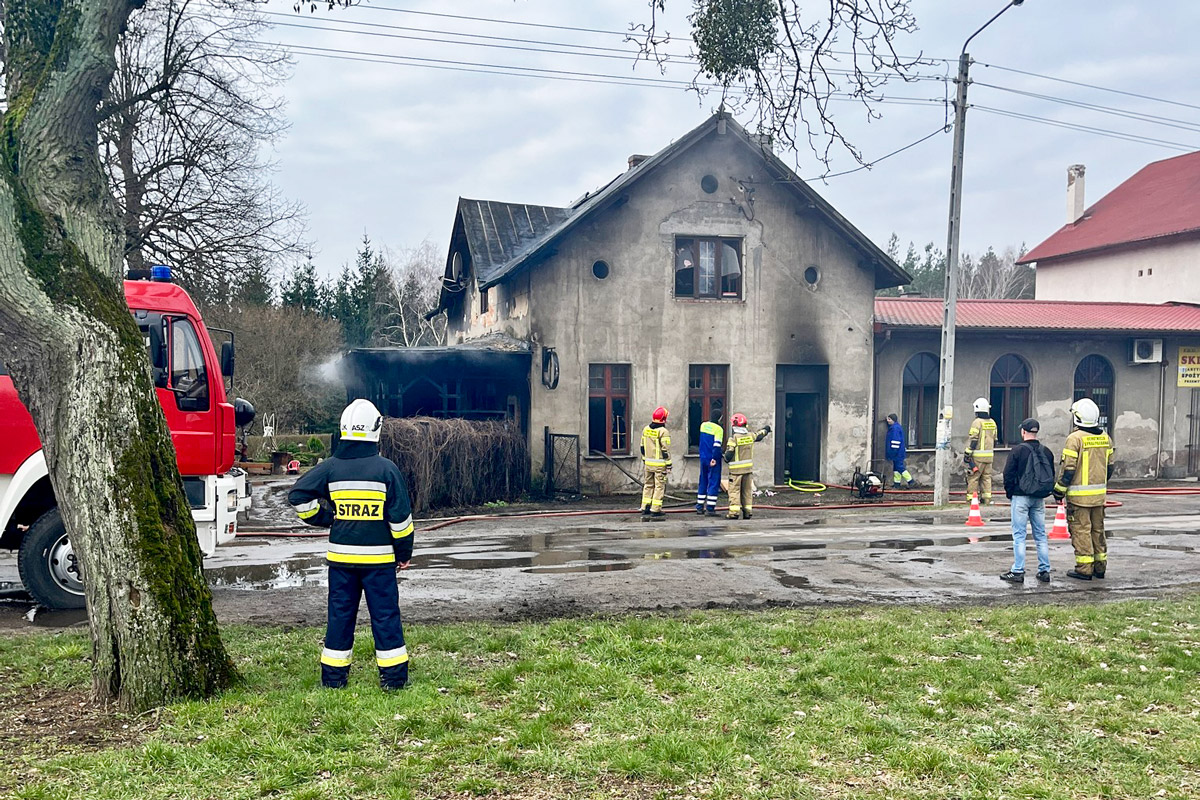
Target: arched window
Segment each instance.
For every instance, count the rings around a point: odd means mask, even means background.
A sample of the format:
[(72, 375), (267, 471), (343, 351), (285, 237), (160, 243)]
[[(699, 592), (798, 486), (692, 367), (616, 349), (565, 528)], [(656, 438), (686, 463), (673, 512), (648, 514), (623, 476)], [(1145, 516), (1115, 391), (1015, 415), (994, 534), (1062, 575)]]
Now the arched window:
[(1114, 379), (1114, 371), (1110, 362), (1102, 356), (1094, 354), (1086, 356), (1075, 369), (1073, 401), (1089, 397), (1096, 403), (1100, 410), (1100, 426), (1107, 429), (1110, 425)]
[(1021, 441), (1020, 428), (1021, 422), (1030, 415), (1030, 371), (1027, 363), (1019, 355), (1007, 354), (998, 359), (994, 364), (991, 372), (990, 391), (991, 413), (996, 422), (998, 430), (998, 443), (1010, 445)]
[(902, 418), (909, 445), (913, 447), (934, 447), (936, 442), (937, 411), (939, 376), (939, 362), (937, 357), (930, 353), (918, 353), (910, 358), (905, 367), (903, 374)]

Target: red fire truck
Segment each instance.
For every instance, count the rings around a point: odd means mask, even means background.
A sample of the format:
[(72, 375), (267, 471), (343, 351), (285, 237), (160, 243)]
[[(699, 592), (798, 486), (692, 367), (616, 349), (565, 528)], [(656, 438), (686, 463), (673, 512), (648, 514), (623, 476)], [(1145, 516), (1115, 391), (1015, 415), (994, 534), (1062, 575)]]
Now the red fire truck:
[[(127, 303), (146, 341), (156, 390), (172, 435), (179, 467), (203, 552), (210, 556), (216, 546), (234, 539), (237, 513), (251, 506), (244, 472), (233, 467), (236, 428), (253, 421), (254, 407), (240, 399), (227, 403), (225, 379), (232, 379), (234, 360), (233, 335), (228, 331), (219, 358), (209, 333), (188, 293), (170, 281), (169, 268), (153, 267), (150, 280), (126, 280), (123, 285)], [(19, 572), (24, 585), (37, 601), (50, 608), (81, 608), (84, 604), (80, 567), (69, 542), (49, 478), (42, 447), (30, 415), (18, 397), (10, 376), (0, 363), (0, 483), (0, 548), (18, 549)]]

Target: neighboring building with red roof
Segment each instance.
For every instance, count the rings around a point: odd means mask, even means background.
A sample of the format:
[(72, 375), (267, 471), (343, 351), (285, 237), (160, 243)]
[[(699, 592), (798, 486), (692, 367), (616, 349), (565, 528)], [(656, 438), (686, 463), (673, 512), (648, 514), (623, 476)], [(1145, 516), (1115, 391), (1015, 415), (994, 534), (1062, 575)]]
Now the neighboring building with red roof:
[(1090, 207), (1084, 208), (1084, 169), (1079, 164), (1068, 169), (1068, 223), (1024, 255), (1018, 263), (1036, 263), (1036, 296), (1038, 300), (1128, 301), (1149, 303), (1176, 302), (1200, 303), (1200, 151), (1150, 163)]
[[(1145, 304), (1137, 303), (1024, 300), (965, 300), (957, 304), (953, 447), (961, 455), (975, 397), (988, 398), (1000, 432), (996, 470), (1002, 469), (1009, 447), (1019, 439), (1019, 422), (1032, 415), (1041, 421), (1041, 441), (1057, 453), (1069, 429), (1069, 406), (1084, 395), (1096, 400), (1117, 448), (1118, 477), (1177, 477), (1200, 474), (1200, 388), (1191, 387), (1200, 375), (1200, 306), (1177, 303)], [(899, 414), (909, 438), (909, 468), (925, 483), (932, 477), (937, 407), (943, 301), (939, 298), (877, 298), (875, 302), (875, 404), (877, 421), (892, 412)], [(874, 456), (877, 469), (882, 463), (882, 428), (876, 430)]]

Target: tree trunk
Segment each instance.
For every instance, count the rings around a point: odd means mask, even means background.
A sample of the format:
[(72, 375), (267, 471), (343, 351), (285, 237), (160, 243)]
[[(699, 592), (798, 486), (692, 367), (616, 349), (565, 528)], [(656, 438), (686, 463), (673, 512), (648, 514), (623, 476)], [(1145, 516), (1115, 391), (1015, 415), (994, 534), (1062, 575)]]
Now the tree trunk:
[(7, 0), (4, 9), (5, 76), (10, 98), (0, 156), (0, 350), (41, 437), (59, 507), (83, 571), (92, 641), (95, 696), (136, 712), (180, 696), (205, 696), (227, 685), (237, 676), (220, 640), (189, 507), (184, 496), (170, 436), (151, 384), (144, 343), (123, 300), (121, 285), (123, 232), (98, 159), (96, 108), (113, 75), (117, 37), (140, 0)]

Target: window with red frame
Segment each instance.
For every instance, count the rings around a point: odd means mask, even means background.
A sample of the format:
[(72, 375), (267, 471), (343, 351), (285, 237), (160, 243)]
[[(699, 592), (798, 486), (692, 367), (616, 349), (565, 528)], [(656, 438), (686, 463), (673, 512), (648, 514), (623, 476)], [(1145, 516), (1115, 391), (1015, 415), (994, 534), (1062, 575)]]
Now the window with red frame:
[(589, 451), (611, 455), (628, 455), (630, 451), (628, 421), (630, 398), (630, 366), (626, 364), (591, 364), (589, 368), (588, 441)]

